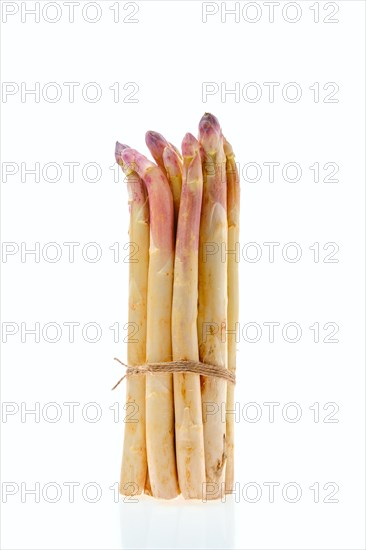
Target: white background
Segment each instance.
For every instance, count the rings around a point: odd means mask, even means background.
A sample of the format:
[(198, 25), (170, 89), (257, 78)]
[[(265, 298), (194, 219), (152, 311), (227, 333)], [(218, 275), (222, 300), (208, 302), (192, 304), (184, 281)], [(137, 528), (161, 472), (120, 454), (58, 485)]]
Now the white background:
[[(2, 469), (3, 495), (2, 548), (11, 549), (220, 548), (283, 549), (364, 549), (364, 147), (364, 54), (365, 4), (361, 1), (329, 3), (297, 2), (295, 7), (276, 7), (272, 24), (265, 3), (259, 1), (235, 22), (233, 15), (221, 22), (221, 2), (211, 8), (220, 10), (202, 23), (202, 2), (138, 1), (137, 23), (122, 22), (133, 9), (120, 2), (119, 22), (113, 22), (115, 2), (99, 2), (100, 20), (92, 24), (83, 18), (81, 1), (70, 24), (68, 7), (59, 1), (60, 21), (46, 22), (59, 14), (53, 6), (37, 23), (21, 9), (34, 7), (34, 2), (3, 2), (1, 80), (19, 87), (19, 93), (2, 96), (2, 171), (19, 170), (2, 184), (2, 240), (20, 251), (2, 258), (2, 302), (3, 342), (11, 326), (19, 329), (3, 343), (2, 396), (4, 410), (15, 414), (2, 416)], [(136, 502), (115, 503), (112, 487), (118, 481), (122, 449), (124, 387), (109, 391), (122, 373), (113, 356), (126, 360), (126, 331), (128, 268), (123, 247), (128, 241), (128, 196), (122, 177), (115, 183), (114, 146), (116, 139), (147, 153), (143, 135), (147, 129), (157, 130), (179, 146), (186, 131), (196, 133), (199, 119), (206, 110), (215, 113), (235, 149), (240, 167), (255, 162), (262, 167), (262, 177), (255, 183), (252, 171), (242, 178), (240, 324), (258, 323), (263, 333), (255, 344), (251, 330), (238, 344), (236, 471), (239, 494), (222, 503), (159, 502), (145, 497)], [(203, 82), (216, 82), (218, 91), (255, 82), (263, 95), (257, 102), (218, 93), (202, 101)], [(23, 173), (38, 162), (41, 169), (48, 163), (58, 163), (62, 171), (59, 181), (51, 182), (52, 169), (36, 183), (34, 175)], [(302, 331), (299, 341), (291, 344), (281, 335), (284, 324), (297, 322)], [(288, 162), (296, 162), (303, 170), (298, 182), (285, 181), (281, 171)], [(91, 344), (82, 337), (82, 327), (96, 322), (102, 331), (99, 341)], [(282, 90), (288, 82), (296, 82), (303, 93), (296, 103), (283, 99)], [(81, 492), (87, 483), (98, 484), (102, 495), (98, 503), (87, 502)], [(296, 242), (303, 253), (296, 263), (284, 258), (281, 251), (288, 242)], [(95, 104), (82, 97), (82, 88), (95, 81), (103, 93)], [(288, 502), (281, 491), (287, 483), (296, 483), (302, 491), (298, 502)], [(93, 264), (81, 249), (89, 242), (98, 243), (103, 257)], [(42, 251), (49, 242), (58, 243), (63, 255), (53, 264)], [(47, 342), (56, 332), (41, 333), (46, 323), (57, 323), (62, 331), (58, 342)], [(328, 161), (338, 165), (337, 182), (322, 181), (330, 171), (322, 168)], [(45, 84), (55, 81), (63, 93), (59, 101), (51, 102), (55, 88), (42, 96)], [(85, 163), (98, 163), (101, 173), (97, 182), (88, 181), (96, 172), (81, 173)], [(139, 86), (135, 104), (122, 101), (133, 88), (122, 89), (130, 81)], [(32, 255), (21, 256), (22, 241), (28, 249), (40, 243), (40, 262)], [(323, 102), (333, 88), (322, 89), (329, 82), (338, 83), (337, 102)], [(331, 330), (325, 323), (338, 324), (337, 343), (324, 343)], [(21, 97), (21, 87), (33, 88), (40, 82), (39, 103), (32, 94)], [(56, 490), (41, 494), (47, 482), (61, 489), (58, 502), (49, 502)], [(332, 264), (323, 260), (334, 248), (322, 249), (328, 242), (340, 247)], [(37, 402), (41, 411), (38, 423), (31, 414), (21, 416), (21, 410), (33, 408)], [(281, 163), (271, 183), (264, 162)], [(57, 411), (43, 406), (51, 402), (57, 403), (62, 416), (56, 423), (48, 420)], [(70, 262), (65, 242), (78, 242), (74, 262)], [(96, 410), (84, 405), (97, 402), (103, 417), (97, 422), (89, 422)], [(280, 322), (271, 344), (265, 322)], [(40, 323), (40, 342), (23, 330)], [(77, 322), (74, 343), (70, 343), (66, 322)], [(80, 83), (71, 102), (64, 82)], [(295, 402), (302, 416), (296, 423), (288, 420), (296, 411), (285, 404)], [(262, 255), (256, 263), (248, 261), (256, 250), (245, 245), (255, 242)], [(70, 423), (66, 402), (77, 403), (74, 423)], [(278, 242), (273, 263), (269, 259), (267, 242)], [(24, 490), (33, 488), (40, 483), (40, 503)], [(272, 103), (265, 82), (278, 82)], [(67, 482), (76, 482), (74, 503), (70, 503)], [(80, 163), (71, 182), (66, 163)], [(120, 83), (120, 100), (116, 103), (110, 86)], [(272, 423), (266, 402), (278, 402)], [(114, 263), (113, 243), (120, 243), (120, 260)], [(337, 23), (323, 22), (338, 6)], [(319, 343), (314, 342), (313, 323), (320, 323)], [(271, 503), (267, 481), (278, 483)], [(314, 181), (313, 163), (320, 164), (320, 182)], [(336, 502), (324, 502), (337, 484)], [(5, 4), (18, 11), (4, 20)], [(313, 243), (319, 243), (320, 259), (314, 262)], [(117, 322), (120, 329), (117, 343), (110, 327)], [(314, 421), (313, 403), (319, 403), (319, 422)], [(319, 101), (314, 101), (313, 84), (319, 82)], [(262, 491), (257, 502), (250, 502), (258, 485)], [(314, 484), (319, 483), (319, 502), (314, 502)], [(97, 12), (91, 6), (86, 16), (93, 20)], [(114, 422), (115, 407), (119, 404), (119, 422)], [(318, 6), (319, 22), (313, 20)]]

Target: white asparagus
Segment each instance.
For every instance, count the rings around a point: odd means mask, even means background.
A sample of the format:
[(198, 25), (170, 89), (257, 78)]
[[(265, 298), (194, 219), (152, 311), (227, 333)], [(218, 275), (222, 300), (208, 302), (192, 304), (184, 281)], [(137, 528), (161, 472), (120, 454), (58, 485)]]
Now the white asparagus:
[[(173, 238), (174, 224), (174, 215), (172, 194), (167, 180), (161, 169), (135, 150), (127, 149), (122, 153), (123, 160), (136, 171), (143, 180), (148, 190), (150, 213), (150, 239), (147, 310), (147, 343), (146, 348), (147, 362), (159, 362), (170, 361), (172, 357), (171, 336), (171, 322), (174, 246)], [(178, 487), (175, 456), (174, 430), (173, 379), (172, 374), (146, 374), (146, 440), (149, 475), (153, 496), (168, 499), (176, 497), (179, 491)]]
[(172, 190), (174, 210), (175, 220), (175, 226), (177, 226), (182, 188), (182, 162), (178, 154), (170, 145), (164, 148), (162, 159), (163, 158), (164, 167), (166, 172), (168, 181)]
[(178, 149), (164, 138), (160, 133), (153, 131), (148, 131), (145, 135), (145, 141), (154, 159), (160, 168), (162, 169), (166, 176), (172, 191), (175, 219), (175, 228), (177, 225), (182, 183), (182, 157)]
[(163, 135), (157, 132), (153, 131), (147, 131), (145, 135), (145, 142), (152, 156), (157, 164), (163, 171), (166, 175), (163, 158), (163, 152), (166, 147), (171, 147), (173, 150), (173, 146), (167, 141)]
[(152, 496), (151, 484), (150, 483), (149, 472), (147, 468), (146, 480), (145, 483), (144, 493), (150, 496)]
[[(213, 115), (206, 113), (202, 118), (199, 125), (199, 136), (204, 156), (203, 163), (204, 184), (200, 230), (198, 330), (200, 361), (227, 368), (227, 346), (226, 335), (227, 313), (227, 263), (221, 259), (221, 251), (227, 249), (227, 196), (225, 164), (226, 160), (223, 148), (223, 138), (219, 123)], [(214, 499), (220, 497), (221, 486), (225, 478), (226, 448), (225, 440), (226, 426), (221, 417), (221, 409), (226, 405), (227, 382), (221, 379), (201, 376), (201, 389), (204, 431), (206, 481), (217, 489), (208, 493), (207, 498)]]
[[(198, 269), (198, 252), (200, 219), (202, 196), (202, 168), (198, 141), (190, 134), (186, 134), (182, 144), (184, 162), (183, 171), (183, 183), (177, 229), (174, 272), (172, 321), (172, 333), (173, 361), (184, 360), (199, 361), (197, 329)], [(174, 373), (174, 388), (176, 455), (179, 484), (183, 497), (187, 499), (202, 498), (205, 487), (205, 467), (200, 378), (198, 374)]]
[[(144, 185), (139, 176), (128, 167), (122, 160), (122, 151), (128, 147), (117, 142), (115, 154), (117, 163), (121, 166), (125, 174), (129, 195), (130, 217), (129, 237), (136, 250), (133, 262), (129, 263), (129, 287), (128, 322), (138, 329), (136, 341), (129, 341), (127, 349), (128, 365), (137, 366), (146, 363), (146, 332), (148, 265), (149, 261), (149, 208), (147, 192)], [(127, 377), (126, 386), (126, 405), (132, 407), (134, 422), (125, 422), (123, 453), (120, 481), (120, 492), (125, 495), (140, 494), (144, 491), (147, 469), (146, 441), (145, 424), (145, 377), (141, 376)]]
[[(224, 138), (224, 149), (226, 157), (227, 197), (228, 237), (228, 248), (231, 252), (228, 256), (228, 367), (235, 375), (236, 369), (236, 333), (239, 316), (239, 261), (236, 255), (232, 253), (239, 245), (240, 200), (240, 184), (239, 175), (232, 147), (228, 141)], [(226, 409), (228, 412), (226, 416), (226, 434), (227, 460), (225, 480), (225, 486), (226, 492), (232, 492), (234, 484), (234, 435), (235, 417), (232, 411), (235, 409), (234, 390), (234, 384), (228, 384), (227, 393), (227, 402)]]

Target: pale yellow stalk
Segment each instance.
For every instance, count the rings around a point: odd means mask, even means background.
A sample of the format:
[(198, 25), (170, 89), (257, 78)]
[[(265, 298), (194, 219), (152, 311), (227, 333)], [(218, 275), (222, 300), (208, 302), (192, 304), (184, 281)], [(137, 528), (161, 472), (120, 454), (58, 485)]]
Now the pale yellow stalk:
[[(174, 272), (172, 327), (173, 360), (199, 360), (197, 329), (198, 269), (198, 256), (199, 232), (203, 182), (201, 161), (198, 142), (191, 134), (187, 134), (183, 140), (182, 147), (184, 161), (183, 176), (183, 183), (177, 229)], [(176, 436), (176, 456), (180, 489), (185, 499), (201, 498), (205, 483), (205, 468), (200, 379), (198, 374), (174, 373), (175, 432)]]
[[(117, 163), (121, 166), (125, 174), (129, 193), (130, 217), (129, 237), (135, 248), (134, 261), (129, 264), (129, 286), (128, 319), (132, 326), (137, 328), (136, 341), (128, 341), (127, 356), (128, 365), (133, 366), (144, 364), (146, 360), (146, 335), (148, 270), (149, 256), (149, 209), (147, 192), (143, 183), (139, 176), (128, 167), (122, 160), (122, 151), (128, 147), (117, 142), (115, 155)], [(130, 421), (125, 423), (123, 452), (120, 482), (120, 492), (125, 495), (140, 494), (144, 491), (147, 469), (145, 418), (145, 378), (141, 376), (127, 377), (126, 384), (126, 405), (131, 405), (126, 411), (134, 410)]]
[[(204, 183), (200, 231), (198, 332), (200, 361), (227, 368), (227, 347), (226, 336), (227, 314), (227, 264), (222, 260), (221, 251), (227, 248), (228, 231), (227, 224), (227, 197), (225, 165), (226, 161), (221, 130), (218, 121), (213, 115), (206, 113), (201, 119), (199, 127), (200, 141), (204, 155), (203, 164)], [(226, 402), (227, 382), (218, 378), (201, 376), (201, 390), (204, 430), (206, 481), (215, 485), (217, 490), (207, 497), (212, 499), (220, 497), (221, 485), (225, 478), (226, 450), (225, 436), (226, 426), (221, 417), (221, 411)]]
[(150, 496), (152, 496), (152, 493), (150, 481), (148, 469), (147, 470), (145, 485), (144, 493)]
[[(240, 199), (240, 181), (234, 154), (231, 146), (224, 138), (224, 149), (226, 157), (227, 197), (228, 237), (228, 251), (236, 251), (239, 243)], [(237, 325), (239, 318), (239, 260), (236, 254), (230, 253), (228, 257), (228, 367), (235, 375), (236, 369), (236, 346), (237, 348), (236, 335)], [(226, 448), (227, 460), (225, 482), (226, 492), (232, 492), (234, 484), (234, 435), (235, 417), (234, 412), (235, 408), (234, 389), (234, 384), (228, 384), (227, 393), (227, 403), (226, 408), (228, 412), (226, 416)]]
[[(149, 197), (150, 215), (150, 238), (147, 313), (147, 339), (146, 348), (147, 362), (160, 362), (171, 361), (172, 356), (171, 339), (171, 322), (174, 246), (173, 238), (174, 224), (174, 215), (172, 194), (167, 180), (161, 169), (135, 150), (127, 149), (122, 153), (123, 160), (137, 172), (146, 185)], [(146, 374), (146, 440), (149, 475), (153, 497), (173, 499), (178, 493), (178, 488), (175, 456), (174, 433), (173, 380), (172, 374)]]
[(163, 160), (164, 166), (167, 176), (168, 181), (172, 190), (174, 210), (175, 220), (175, 224), (177, 225), (178, 218), (179, 212), (182, 188), (182, 162), (176, 151), (170, 146), (166, 146), (163, 152)]

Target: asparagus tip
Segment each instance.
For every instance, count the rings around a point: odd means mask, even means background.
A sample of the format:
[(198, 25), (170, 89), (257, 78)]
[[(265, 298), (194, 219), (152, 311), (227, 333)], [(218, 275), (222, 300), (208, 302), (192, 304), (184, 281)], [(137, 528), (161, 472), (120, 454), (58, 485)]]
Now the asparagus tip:
[(179, 164), (179, 157), (175, 150), (173, 149), (172, 149), (169, 145), (164, 148), (162, 157), (165, 165), (166, 163), (170, 163)]
[(145, 140), (146, 144), (155, 160), (157, 160), (161, 158), (165, 147), (169, 145), (167, 141), (160, 133), (153, 131), (147, 131), (145, 135)]
[(116, 141), (115, 150), (115, 158), (117, 163), (120, 164), (123, 162), (122, 155), (123, 150), (128, 149), (129, 147), (129, 146), (125, 144), (121, 144), (120, 142)]
[(170, 142), (168, 142), (169, 146), (175, 151), (180, 160), (182, 160), (182, 155), (178, 148), (173, 144)]
[(199, 144), (196, 138), (190, 133), (186, 133), (186, 134), (183, 139), (182, 144), (182, 153), (184, 157), (193, 157), (195, 154), (199, 149)]
[(132, 170), (138, 173), (139, 177), (144, 177), (146, 170), (156, 165), (151, 161), (143, 155), (136, 150), (131, 148), (127, 148), (122, 151), (121, 157), (122, 155), (122, 161)]
[(206, 112), (202, 117), (200, 122), (199, 124), (200, 130), (208, 130), (211, 128), (220, 133), (221, 135), (221, 128), (218, 120), (216, 116), (211, 113)]
[(220, 142), (222, 138), (222, 133), (220, 125), (218, 120), (213, 114), (209, 113), (205, 113), (201, 119), (199, 125), (199, 138), (201, 143), (206, 151), (211, 153), (216, 151), (219, 146)]
[(131, 166), (135, 161), (135, 150), (128, 148), (121, 150), (121, 156), (122, 162), (129, 166)]

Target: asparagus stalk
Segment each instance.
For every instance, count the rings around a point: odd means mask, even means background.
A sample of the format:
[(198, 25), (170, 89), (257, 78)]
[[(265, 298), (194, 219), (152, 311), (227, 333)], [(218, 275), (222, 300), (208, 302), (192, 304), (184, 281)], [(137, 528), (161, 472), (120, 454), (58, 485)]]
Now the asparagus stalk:
[[(227, 267), (221, 256), (221, 249), (227, 249), (227, 197), (225, 165), (226, 161), (223, 145), (223, 138), (219, 123), (213, 115), (206, 113), (202, 118), (199, 125), (199, 137), (204, 157), (203, 164), (204, 183), (200, 229), (198, 330), (200, 361), (209, 363), (223, 367), (227, 367), (226, 321), (227, 317)], [(211, 494), (209, 498), (219, 498), (219, 488), (224, 480), (225, 474), (226, 452), (225, 438), (226, 428), (225, 423), (221, 419), (220, 409), (226, 402), (227, 382), (221, 379), (210, 377), (201, 377), (206, 474), (206, 483), (214, 483), (218, 488), (217, 492)]]
[(170, 147), (175, 151), (179, 158), (181, 163), (183, 162), (183, 158), (182, 154), (178, 148), (173, 144), (170, 142), (168, 142)]
[[(125, 149), (122, 153), (123, 161), (134, 168), (147, 187), (150, 209), (150, 239), (147, 306), (147, 337), (146, 348), (147, 362), (159, 362), (170, 361), (172, 356), (171, 339), (171, 319), (174, 249), (173, 235), (174, 217), (172, 194), (165, 176), (161, 169), (135, 150)], [(173, 381), (171, 374), (146, 374), (146, 440), (149, 475), (153, 496), (167, 499), (177, 497), (178, 489), (175, 457), (174, 438)]]
[[(239, 175), (232, 147), (228, 141), (224, 138), (224, 150), (226, 157), (227, 199), (228, 239), (228, 250), (234, 251), (239, 241), (240, 196)], [(239, 313), (239, 265), (235, 254), (230, 253), (228, 257), (228, 367), (234, 374), (236, 370), (236, 340), (235, 333), (238, 321)], [(234, 483), (234, 427), (235, 425), (233, 412), (235, 408), (234, 395), (234, 385), (228, 383), (227, 394), (227, 405), (226, 407), (229, 412), (226, 417), (226, 436), (227, 460), (225, 480), (226, 492), (232, 492)]]
[[(129, 193), (130, 217), (130, 224), (129, 233), (130, 241), (136, 245), (137, 252), (135, 257), (137, 261), (129, 263), (129, 288), (128, 321), (138, 327), (138, 337), (137, 342), (129, 342), (127, 352), (129, 365), (134, 366), (143, 364), (146, 360), (146, 328), (147, 306), (147, 293), (149, 234), (149, 210), (148, 199), (145, 187), (139, 176), (128, 167), (122, 160), (122, 151), (128, 147), (117, 142), (115, 153), (116, 161), (122, 168), (125, 174)], [(136, 494), (136, 486), (139, 494), (144, 491), (147, 469), (145, 422), (145, 378), (137, 376), (127, 378), (126, 389), (126, 404), (132, 403), (136, 410), (134, 417), (137, 422), (125, 422), (123, 453), (120, 481), (120, 492), (125, 495)]]
[(182, 163), (176, 151), (169, 146), (166, 146), (163, 152), (163, 160), (164, 166), (170, 186), (172, 191), (173, 199), (175, 222), (177, 226), (177, 222), (179, 213), (181, 194), (182, 188)]
[(152, 494), (150, 480), (148, 469), (147, 470), (145, 485), (144, 493), (150, 495), (148, 496), (152, 496)]
[(163, 159), (163, 153), (165, 148), (170, 146), (169, 142), (159, 133), (154, 131), (147, 131), (145, 135), (145, 140), (146, 144), (150, 151), (155, 161), (161, 169), (165, 172), (164, 164)]
[[(198, 266), (198, 256), (199, 234), (203, 179), (201, 161), (198, 141), (190, 134), (186, 134), (182, 144), (184, 162), (183, 173), (183, 185), (177, 231), (174, 273), (172, 321), (172, 336), (173, 360), (199, 360), (197, 330)], [(205, 480), (205, 467), (200, 382), (200, 376), (196, 374), (174, 373), (174, 393), (175, 415), (176, 451), (179, 485), (184, 498), (201, 498)], [(168, 149), (164, 149), (164, 156)]]
[(160, 133), (153, 131), (148, 131), (145, 135), (145, 141), (154, 159), (161, 168), (164, 169), (163, 154), (165, 148), (170, 147), (177, 155), (182, 165), (183, 159), (182, 154), (178, 148), (173, 144), (167, 141)]
[(154, 159), (158, 165), (165, 173), (172, 191), (175, 217), (175, 226), (177, 223), (182, 183), (182, 158), (177, 148), (168, 142), (160, 133), (152, 131), (147, 131), (145, 137), (146, 143)]

